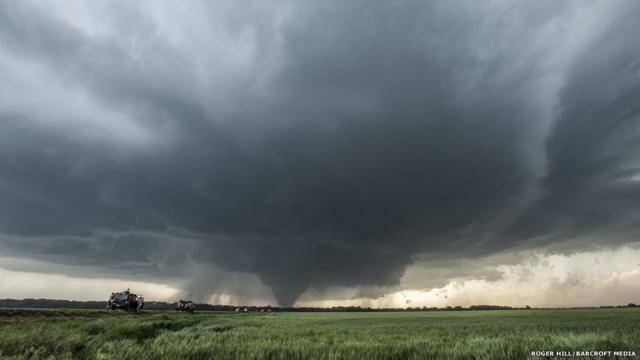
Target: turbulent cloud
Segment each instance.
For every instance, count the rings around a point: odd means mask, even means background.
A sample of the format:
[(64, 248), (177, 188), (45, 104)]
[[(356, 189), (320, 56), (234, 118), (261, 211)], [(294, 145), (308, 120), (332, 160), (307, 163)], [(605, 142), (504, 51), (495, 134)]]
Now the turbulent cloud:
[[(534, 250), (528, 250), (497, 254), (477, 261), (457, 261), (454, 267), (434, 269), (432, 263), (411, 266), (401, 280), (399, 288), (386, 289), (385, 293), (374, 297), (364, 297), (357, 293), (355, 298), (341, 298), (335, 294), (328, 294), (324, 297), (310, 297), (308, 292), (297, 302), (302, 306), (327, 306), (344, 305), (380, 307), (465, 306), (484, 304), (491, 304), (523, 307), (527, 305), (535, 307), (561, 307), (615, 305), (635, 303), (640, 295), (640, 266), (637, 262), (640, 252), (637, 246), (624, 246), (614, 250), (598, 248), (566, 254), (557, 253), (549, 254)], [(437, 280), (424, 285), (423, 278)], [(488, 270), (498, 275), (489, 275)]]
[(517, 247), (547, 246), (551, 242), (618, 244), (632, 241), (640, 191), (637, 158), (640, 75), (640, 52), (636, 19), (640, 6), (634, 2), (603, 3), (499, 2), (486, 3), (458, 2), (256, 2), (241, 7), (230, 2), (144, 3), (109, 2), (49, 4), (51, 11), (33, 3), (1, 1), (0, 6), (0, 197), (0, 248), (5, 254), (57, 263), (98, 267), (115, 274), (131, 273), (161, 282), (194, 276), (184, 283), (189, 291), (207, 294), (226, 287), (226, 274), (246, 273), (270, 287), (280, 305), (292, 305), (304, 291), (346, 287), (397, 287), (407, 267), (417, 260), (473, 258)]

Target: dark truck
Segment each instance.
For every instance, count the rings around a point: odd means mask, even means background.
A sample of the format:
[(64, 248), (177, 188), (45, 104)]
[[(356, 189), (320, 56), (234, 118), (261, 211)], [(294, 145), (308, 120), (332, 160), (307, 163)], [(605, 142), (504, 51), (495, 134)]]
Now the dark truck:
[(184, 300), (180, 299), (176, 304), (176, 311), (184, 311), (192, 313), (195, 311), (196, 306), (194, 302), (188, 300)]
[(144, 300), (143, 296), (138, 295), (130, 293), (128, 288), (125, 292), (112, 293), (107, 303), (106, 310), (112, 310), (121, 309), (128, 312), (132, 312), (139, 313), (143, 309), (144, 305)]

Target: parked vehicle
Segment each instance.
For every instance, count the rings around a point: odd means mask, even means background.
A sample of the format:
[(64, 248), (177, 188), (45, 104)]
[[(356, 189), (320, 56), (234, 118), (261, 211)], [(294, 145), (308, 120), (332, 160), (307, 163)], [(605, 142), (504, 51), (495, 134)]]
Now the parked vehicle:
[(195, 303), (192, 301), (186, 300), (182, 300), (182, 299), (177, 302), (176, 307), (176, 311), (184, 311), (192, 313), (195, 311), (196, 307)]
[(130, 312), (134, 312), (139, 313), (143, 309), (144, 305), (144, 300), (143, 296), (130, 293), (129, 289), (122, 292), (112, 293), (107, 303), (106, 310), (112, 310), (121, 309)]

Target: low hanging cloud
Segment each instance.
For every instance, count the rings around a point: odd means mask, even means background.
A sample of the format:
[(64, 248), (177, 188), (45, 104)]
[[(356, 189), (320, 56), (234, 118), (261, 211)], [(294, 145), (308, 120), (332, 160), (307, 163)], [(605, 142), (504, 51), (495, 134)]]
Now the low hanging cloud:
[(521, 247), (541, 247), (568, 241), (575, 245), (618, 245), (635, 241), (640, 190), (640, 166), (637, 159), (640, 106), (640, 46), (637, 21), (640, 5), (634, 1), (581, 3), (513, 2), (506, 4), (404, 2), (400, 4), (361, 2), (254, 2), (247, 8), (229, 2), (145, 3), (107, 2), (92, 4), (67, 2), (51, 11), (36, 3), (1, 1), (0, 6), (0, 150), (0, 247), (4, 254), (64, 264), (100, 267), (105, 272), (163, 281), (183, 280), (187, 291), (205, 295), (225, 287), (225, 273), (246, 273), (269, 286), (280, 305), (290, 306), (308, 289), (398, 286), (407, 266), (418, 260), (473, 258)]

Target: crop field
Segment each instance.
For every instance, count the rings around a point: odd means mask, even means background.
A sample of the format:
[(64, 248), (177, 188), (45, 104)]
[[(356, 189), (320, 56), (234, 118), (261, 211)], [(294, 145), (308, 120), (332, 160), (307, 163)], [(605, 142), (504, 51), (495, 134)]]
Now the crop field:
[(138, 315), (94, 310), (0, 310), (0, 358), (5, 359), (521, 359), (532, 358), (531, 351), (634, 351), (638, 354), (640, 349), (640, 309), (621, 309), (461, 311), (338, 313), (229, 313), (203, 312), (192, 314), (163, 311), (148, 311)]

